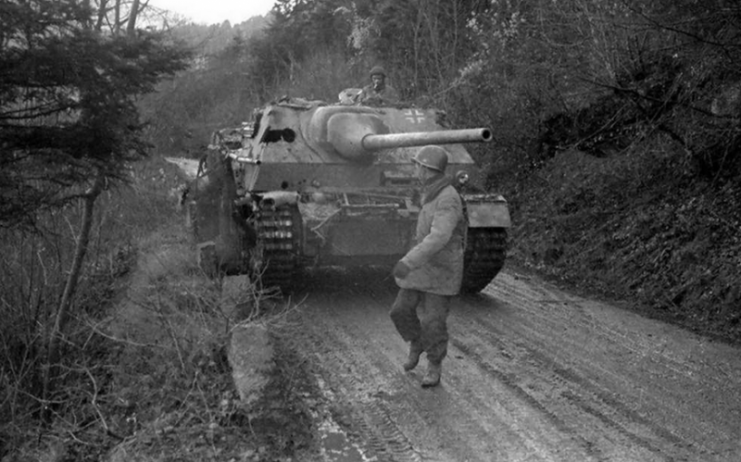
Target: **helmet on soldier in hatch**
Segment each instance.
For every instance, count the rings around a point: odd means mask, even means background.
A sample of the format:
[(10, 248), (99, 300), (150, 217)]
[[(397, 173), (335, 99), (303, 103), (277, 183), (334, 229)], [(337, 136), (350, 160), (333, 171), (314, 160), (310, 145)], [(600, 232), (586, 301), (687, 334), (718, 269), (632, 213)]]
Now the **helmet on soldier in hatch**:
[(434, 145), (428, 145), (419, 150), (412, 160), (417, 163), (425, 167), (439, 172), (444, 173), (448, 163), (448, 154), (442, 147)]
[(370, 76), (376, 75), (379, 74), (385, 77), (386, 73), (383, 67), (376, 65), (370, 71)]

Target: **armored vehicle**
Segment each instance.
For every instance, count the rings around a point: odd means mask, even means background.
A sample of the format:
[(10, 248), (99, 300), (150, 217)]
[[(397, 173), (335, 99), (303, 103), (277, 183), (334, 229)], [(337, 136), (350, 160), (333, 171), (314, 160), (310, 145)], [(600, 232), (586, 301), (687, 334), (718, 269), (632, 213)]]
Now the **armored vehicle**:
[(188, 192), (189, 219), (196, 237), (199, 262), (203, 269), (214, 274), (249, 274), (264, 287), (276, 286), (289, 291), (302, 269), (319, 266), (344, 266), (385, 265), (389, 268), (413, 246), (416, 219), (420, 208), (412, 158), (422, 145), (441, 144), (449, 154), (448, 174), (453, 175), (466, 205), (468, 228), (463, 291), (478, 292), (490, 282), (503, 266), (510, 216), (505, 198), (480, 189), (481, 172), (461, 143), (490, 141), (493, 135), (488, 128), (448, 130), (443, 111), (405, 107), (375, 107), (284, 98), (255, 111), (253, 120), (244, 126), (216, 131)]

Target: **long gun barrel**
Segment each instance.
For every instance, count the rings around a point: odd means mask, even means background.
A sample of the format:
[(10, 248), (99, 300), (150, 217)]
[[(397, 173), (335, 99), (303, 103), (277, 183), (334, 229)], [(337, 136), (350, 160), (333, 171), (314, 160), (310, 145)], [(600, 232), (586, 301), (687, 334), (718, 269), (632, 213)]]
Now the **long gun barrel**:
[(398, 133), (394, 134), (368, 134), (363, 137), (361, 143), (363, 149), (371, 151), (390, 148), (420, 146), (430, 144), (453, 144), (465, 142), (488, 142), (492, 140), (492, 134), (490, 129), (486, 128), (476, 128), (474, 129), (464, 129), (443, 131), (425, 132)]
[(363, 112), (341, 112), (336, 108), (327, 107), (318, 109), (312, 120), (312, 131), (310, 132), (314, 139), (324, 144), (325, 149), (330, 150), (349, 160), (364, 162), (372, 161), (375, 151), (404, 147), (413, 147), (434, 144), (444, 145), (471, 142), (488, 142), (492, 140), (492, 131), (488, 128), (476, 128), (451, 130), (439, 128), (435, 130), (391, 133), (388, 120), (375, 113)]

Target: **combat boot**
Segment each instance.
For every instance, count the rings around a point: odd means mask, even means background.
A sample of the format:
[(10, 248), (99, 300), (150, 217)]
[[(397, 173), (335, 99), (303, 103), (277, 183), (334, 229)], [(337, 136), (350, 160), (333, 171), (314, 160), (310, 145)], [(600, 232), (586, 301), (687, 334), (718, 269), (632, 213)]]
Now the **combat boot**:
[(406, 361), (403, 365), (403, 369), (408, 372), (414, 369), (418, 364), (421, 355), (423, 351), (422, 347), (416, 342), (411, 342), (408, 357)]
[(425, 375), (422, 380), (421, 384), (423, 388), (434, 387), (438, 385), (440, 381), (441, 377), (441, 363), (437, 363), (429, 362), (427, 371)]

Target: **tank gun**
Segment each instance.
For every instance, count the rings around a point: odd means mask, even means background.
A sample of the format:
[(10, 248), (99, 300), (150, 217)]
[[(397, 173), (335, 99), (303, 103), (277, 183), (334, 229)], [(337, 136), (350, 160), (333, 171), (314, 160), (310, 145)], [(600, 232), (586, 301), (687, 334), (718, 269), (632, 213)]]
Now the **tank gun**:
[(436, 144), (440, 145), (449, 144), (454, 144), (468, 142), (488, 142), (492, 140), (492, 132), (487, 128), (475, 128), (473, 129), (466, 129), (448, 130), (428, 132), (421, 132), (375, 135), (366, 135), (361, 142), (363, 148), (369, 151), (399, 147), (405, 147), (422, 146), (430, 144)]
[(359, 112), (358, 110), (344, 109), (339, 112), (334, 108), (321, 108), (316, 111), (308, 131), (308, 139), (315, 141), (325, 150), (332, 152), (346, 159), (362, 163), (371, 162), (376, 151), (402, 147), (414, 147), (432, 144), (444, 145), (471, 142), (489, 142), (493, 138), (491, 130), (487, 128), (481, 128), (393, 133), (381, 114), (374, 112)]

